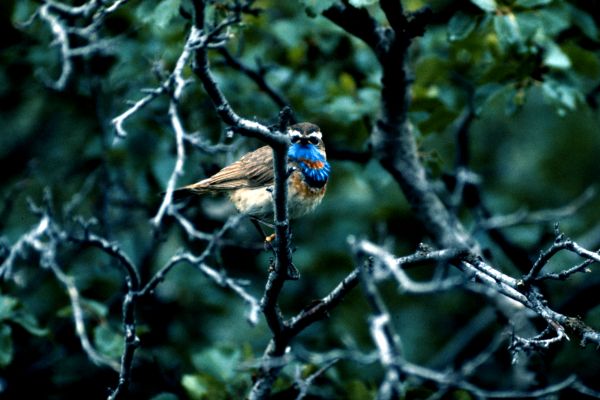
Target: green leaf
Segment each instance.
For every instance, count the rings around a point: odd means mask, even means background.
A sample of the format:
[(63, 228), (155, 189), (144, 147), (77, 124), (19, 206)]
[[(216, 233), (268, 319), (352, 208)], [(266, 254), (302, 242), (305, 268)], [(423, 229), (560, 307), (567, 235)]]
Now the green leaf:
[(105, 318), (108, 314), (108, 308), (106, 304), (94, 300), (82, 298), (80, 300), (81, 304), (86, 313), (89, 312), (93, 314), (94, 316), (99, 317)]
[(96, 347), (101, 353), (111, 357), (118, 358), (122, 354), (124, 347), (123, 339), (121, 335), (110, 328), (108, 324), (101, 324), (94, 329), (94, 342)]
[(373, 398), (373, 392), (368, 389), (364, 382), (357, 380), (353, 380), (348, 382), (346, 386), (346, 393), (348, 400), (359, 400)]
[(11, 297), (2, 295), (0, 298), (0, 321), (7, 319), (11, 319), (14, 315), (14, 311), (16, 306), (17, 306), (18, 302), (17, 300)]
[(0, 321), (8, 320), (20, 325), (31, 334), (38, 336), (42, 336), (48, 333), (47, 329), (40, 328), (37, 320), (34, 315), (25, 311), (19, 305), (18, 301), (12, 297), (0, 295)]
[(433, 133), (441, 133), (454, 121), (456, 117), (456, 113), (449, 110), (442, 104), (431, 113), (429, 115), (427, 119), (422, 122), (418, 124), (420, 131), (425, 135)]
[(475, 92), (474, 101), (475, 110), (477, 114), (480, 114), (484, 108), (494, 107), (495, 105), (504, 104), (505, 112), (509, 115), (514, 113), (522, 103), (522, 100), (518, 98), (516, 90), (513, 85), (503, 85), (496, 83), (490, 83), (478, 87)]
[(547, 42), (545, 51), (544, 55), (543, 64), (549, 67), (559, 69), (567, 69), (571, 67), (571, 62), (569, 58), (561, 49), (556, 43), (552, 42)]
[(577, 102), (583, 100), (583, 94), (571, 86), (555, 80), (549, 80), (542, 83), (542, 90), (543, 94), (547, 101), (554, 105), (557, 110), (558, 114), (562, 116), (566, 115), (567, 111), (572, 111), (576, 109)]
[(190, 398), (194, 400), (224, 400), (228, 398), (226, 389), (222, 382), (220, 382), (213, 377), (207, 374), (187, 374), (182, 377), (181, 382)]
[(282, 45), (288, 48), (294, 48), (299, 46), (302, 41), (303, 35), (303, 30), (298, 29), (297, 25), (293, 21), (287, 20), (278, 20), (272, 24), (271, 28), (274, 33), (277, 40), (281, 41)]
[(31, 334), (37, 336), (44, 336), (48, 334), (49, 330), (45, 328), (41, 328), (37, 320), (33, 314), (22, 312), (20, 312), (11, 319), (18, 324)]
[(562, 49), (568, 56), (571, 61), (573, 70), (580, 74), (593, 79), (597, 79), (600, 75), (600, 60), (593, 52), (583, 49), (572, 43), (570, 43), (563, 46)]
[(570, 10), (573, 24), (580, 28), (583, 33), (590, 38), (594, 40), (598, 40), (599, 38), (598, 28), (597, 27), (593, 17), (589, 14), (571, 5)]
[(236, 369), (239, 364), (242, 355), (238, 349), (222, 348), (209, 348), (192, 356), (192, 362), (197, 370), (207, 373), (214, 377), (226, 382), (235, 377)]
[(0, 367), (4, 367), (10, 364), (12, 360), (13, 356), (13, 343), (11, 334), (12, 330), (10, 326), (6, 324), (2, 324), (0, 327)]
[(487, 12), (493, 12), (497, 9), (497, 5), (495, 0), (472, 0), (470, 1), (481, 9)]
[(349, 0), (349, 3), (353, 6), (359, 8), (366, 7), (374, 4), (377, 3), (377, 0)]
[(522, 39), (519, 27), (516, 19), (514, 14), (508, 14), (506, 15), (498, 15), (494, 16), (494, 26), (496, 34), (500, 42), (505, 45), (511, 45), (519, 43)]
[(450, 20), (448, 24), (448, 40), (452, 42), (464, 39), (474, 30), (477, 24), (477, 19), (473, 16), (465, 13), (459, 10)]
[(551, 7), (553, 6), (539, 9), (535, 13), (541, 25), (543, 34), (548, 37), (556, 35), (566, 29), (570, 27), (571, 24), (568, 11), (565, 7)]
[(165, 29), (173, 19), (179, 15), (179, 9), (181, 4), (181, 0), (162, 0), (157, 6), (153, 7), (149, 5), (139, 7), (136, 12), (137, 16), (145, 23), (149, 23), (161, 29)]
[(518, 5), (525, 8), (532, 8), (548, 4), (552, 2), (554, 0), (517, 0), (516, 3)]
[[(523, 39), (526, 40), (533, 38), (535, 35), (540, 33), (544, 31), (540, 20), (536, 13), (532, 12), (520, 12), (515, 15), (520, 32)], [(545, 37), (544, 34), (540, 36)]]
[[(81, 297), (80, 301), (82, 308), (86, 314), (90, 313), (94, 316), (104, 318), (108, 315), (108, 307), (103, 303), (94, 300), (88, 299)], [(69, 304), (57, 310), (57, 315), (61, 317), (72, 317), (73, 313), (72, 306)]]
[(376, 107), (378, 100), (377, 92), (370, 88), (366, 88), (358, 90), (358, 96), (338, 96), (334, 97), (323, 106), (323, 110), (328, 114), (330, 114), (340, 118), (345, 122), (349, 123), (358, 121), (366, 115), (372, 112)]
[(13, 13), (12, 18), (13, 23), (18, 24), (24, 23), (26, 21), (32, 16), (36, 9), (34, 5), (31, 1), (26, 0), (22, 0), (13, 3), (14, 5)]
[(173, 18), (179, 15), (179, 11), (181, 0), (163, 0), (155, 9), (153, 16), (156, 25), (160, 28), (165, 28)]
[(179, 399), (175, 394), (171, 393), (164, 392), (152, 397), (150, 400), (177, 400)]
[(299, 0), (301, 4), (305, 5), (306, 12), (310, 17), (314, 17), (320, 14), (327, 9), (333, 5), (339, 0)]
[(416, 79), (415, 83), (417, 87), (422, 87), (422, 89), (428, 91), (430, 86), (440, 82), (446, 80), (448, 74), (451, 70), (451, 64), (448, 59), (436, 56), (427, 56), (420, 59), (415, 69), (416, 75)]

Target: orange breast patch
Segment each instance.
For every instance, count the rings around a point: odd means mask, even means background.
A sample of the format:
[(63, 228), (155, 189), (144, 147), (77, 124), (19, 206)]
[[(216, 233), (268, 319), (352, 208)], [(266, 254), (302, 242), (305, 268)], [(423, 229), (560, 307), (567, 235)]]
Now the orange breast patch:
[(324, 167), (324, 163), (322, 161), (316, 160), (310, 160), (302, 158), (297, 161), (304, 163), (307, 167), (308, 167), (312, 169), (321, 169)]
[(322, 197), (325, 193), (326, 187), (316, 188), (311, 187), (306, 183), (302, 177), (302, 173), (296, 172), (289, 178), (292, 184), (293, 190), (295, 192), (290, 195), (297, 195), (306, 198), (318, 197)]

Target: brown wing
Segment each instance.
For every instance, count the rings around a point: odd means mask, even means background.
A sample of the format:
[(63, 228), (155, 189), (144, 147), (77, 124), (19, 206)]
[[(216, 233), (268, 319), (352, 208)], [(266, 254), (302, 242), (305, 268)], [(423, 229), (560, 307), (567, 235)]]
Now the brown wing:
[(274, 180), (273, 169), (273, 160), (272, 149), (268, 146), (264, 146), (254, 151), (246, 154), (237, 161), (225, 167), (214, 175), (197, 183), (182, 188), (198, 193), (233, 190), (240, 188), (247, 188), (260, 187), (272, 185)]

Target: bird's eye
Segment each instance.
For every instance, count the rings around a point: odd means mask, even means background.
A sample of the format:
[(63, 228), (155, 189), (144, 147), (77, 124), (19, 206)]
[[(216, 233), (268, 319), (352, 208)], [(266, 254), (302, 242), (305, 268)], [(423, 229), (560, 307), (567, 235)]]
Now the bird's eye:
[(293, 143), (297, 143), (300, 139), (300, 137), (295, 135), (293, 136), (291, 136), (291, 142)]
[(314, 136), (311, 136), (310, 138), (309, 136), (309, 140), (311, 144), (316, 145), (318, 144), (318, 138)]

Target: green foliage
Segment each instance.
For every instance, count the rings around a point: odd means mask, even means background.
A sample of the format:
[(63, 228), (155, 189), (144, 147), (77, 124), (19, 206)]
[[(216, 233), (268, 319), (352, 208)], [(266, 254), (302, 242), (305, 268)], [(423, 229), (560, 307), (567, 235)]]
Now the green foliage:
[(183, 375), (181, 382), (190, 398), (202, 400), (207, 399), (223, 399), (243, 397), (250, 387), (250, 381), (240, 373), (243, 364), (242, 353), (239, 349), (229, 346), (217, 346), (202, 350), (192, 355), (192, 363), (196, 372), (189, 374)]
[(0, 366), (4, 367), (10, 364), (12, 360), (13, 354), (12, 330), (9, 325), (0, 325)]
[[(168, 96), (159, 97), (123, 124), (129, 136), (117, 140), (110, 121), (161, 83), (183, 50), (192, 6), (187, 0), (129, 2), (109, 17), (98, 35), (109, 40), (97, 55), (76, 58), (73, 76), (63, 93), (49, 89), (46, 82), (60, 75), (61, 59), (50, 28), (38, 18), (23, 26), (41, 3), (34, 1), (8, 1), (0, 5), (8, 44), (0, 54), (0, 116), (5, 134), (1, 136), (0, 261), (6, 258), (5, 248), (38, 223), (26, 199), (40, 205), (45, 187), (51, 189), (57, 221), (81, 234), (74, 216), (98, 220), (90, 229), (121, 245), (146, 280), (183, 247), (200, 255), (207, 242), (190, 238), (169, 218), (163, 232), (155, 232), (151, 224), (175, 162), (175, 144), (168, 114)], [(600, 43), (597, 8), (592, 2), (557, 0), (478, 0), (462, 1), (404, 1), (407, 10), (430, 3), (439, 16), (411, 46), (409, 69), (412, 78), (410, 116), (418, 136), (419, 154), (433, 179), (452, 172), (455, 161), (455, 122), (471, 105), (477, 115), (469, 131), (472, 170), (480, 176), (486, 206), (494, 213), (561, 206), (578, 195), (600, 175), (595, 152), (600, 146), (598, 110), (589, 102), (600, 79)], [(321, 125), (328, 150), (369, 151), (368, 135), (380, 111), (381, 70), (370, 48), (319, 15), (338, 0), (259, 1), (260, 15), (244, 15), (243, 25), (228, 31), (227, 49), (243, 64), (264, 72), (264, 79), (288, 101), (299, 118)], [(187, 265), (177, 265), (152, 294), (141, 299), (136, 313), (141, 343), (134, 365), (133, 398), (161, 400), (244, 398), (252, 384), (253, 370), (271, 335), (266, 325), (248, 326), (244, 301)], [(295, 265), (302, 271), (302, 280), (287, 284), (279, 307), (289, 317), (328, 293), (357, 263), (348, 250), (348, 236), (365, 237), (387, 245), (399, 256), (413, 251), (419, 242), (428, 242), (395, 181), (377, 162), (357, 163), (331, 158), (333, 173), (324, 202), (315, 213), (292, 223)], [(15, 264), (14, 276), (3, 284), (0, 299), (0, 366), (6, 374), (8, 398), (80, 399), (92, 393), (102, 397), (118, 378), (111, 370), (94, 366), (84, 354), (74, 328), (72, 307), (64, 289), (34, 255), (25, 252)], [(125, 285), (120, 264), (96, 251), (69, 243), (57, 250), (64, 270), (78, 285), (88, 336), (99, 353), (119, 360), (123, 347), (121, 304)], [(459, 291), (422, 298), (399, 294), (394, 287), (384, 291), (410, 359), (427, 362), (484, 307), (479, 297)], [(180, 105), (186, 131), (196, 133), (208, 144), (226, 143), (231, 151), (204, 151), (186, 144), (186, 164), (177, 184), (187, 184), (204, 177), (260, 143), (227, 133), (188, 65), (183, 75), (190, 80)], [(306, 352), (326, 353), (331, 350), (374, 350), (367, 322), (370, 310), (358, 288), (325, 320), (308, 329), (293, 343)], [(270, 257), (247, 220), (227, 234), (207, 263), (231, 277), (245, 279), (248, 292), (259, 298), (264, 288)], [(271, 124), (280, 109), (250, 78), (228, 66), (216, 51), (210, 52), (211, 65), (221, 87), (239, 115)], [(315, 381), (314, 398), (373, 399), (383, 372), (372, 365), (343, 359)], [(546, 369), (525, 365), (551, 383), (575, 372), (587, 383), (597, 378), (600, 369), (596, 352), (586, 356), (587, 363), (577, 363), (581, 356), (575, 339), (555, 350), (560, 362)], [(215, 232), (232, 211), (226, 199), (209, 197), (189, 202), (181, 210), (204, 232)], [(561, 219), (561, 227), (574, 237), (586, 237), (590, 246), (598, 245), (596, 226), (600, 216), (596, 202), (573, 217)], [(552, 223), (511, 229), (507, 234), (534, 260), (552, 234)], [(481, 366), (476, 380), (490, 387), (500, 387), (512, 372), (506, 351)], [(549, 288), (551, 302), (566, 302), (584, 286), (597, 284), (596, 269), (592, 273)], [(485, 237), (481, 240), (501, 267), (513, 268), (498, 248)], [(384, 22), (375, 0), (349, 0)], [(295, 371), (290, 367), (277, 382), (283, 392), (292, 385)], [(472, 344), (475, 352), (486, 347), (493, 336), (486, 330)], [(429, 387), (418, 385), (407, 392), (419, 399), (431, 395)], [(315, 362), (295, 359), (292, 365), (314, 372)], [(597, 305), (588, 314), (592, 326), (600, 327)], [(458, 399), (472, 398), (467, 392), (455, 391), (448, 395)], [(15, 388), (24, 378), (37, 384)]]
[(40, 327), (34, 314), (29, 313), (20, 306), (18, 299), (8, 296), (0, 294), (0, 367), (5, 367), (12, 362), (14, 353), (13, 336), (13, 326), (17, 326), (32, 335), (39, 336), (43, 336), (48, 334), (48, 330)]
[(373, 5), (377, 3), (377, 0), (349, 0), (349, 3), (353, 6), (359, 8), (365, 7)]
[(462, 40), (466, 38), (476, 28), (477, 24), (477, 19), (475, 16), (465, 13), (461, 11), (457, 11), (452, 17), (448, 23), (448, 40), (452, 42)]
[(178, 400), (178, 397), (175, 395), (171, 393), (161, 393), (157, 395), (152, 397), (151, 400)]
[(101, 324), (94, 329), (94, 343), (99, 352), (111, 358), (118, 359), (123, 352), (124, 346), (121, 333), (112, 329), (106, 324)]
[(165, 29), (172, 22), (175, 17), (179, 15), (179, 8), (181, 5), (181, 0), (162, 0), (155, 7), (151, 2), (147, 2), (137, 8), (136, 15), (142, 23), (161, 29)]
[(315, 17), (325, 10), (329, 8), (339, 0), (299, 0), (300, 3), (305, 7), (307, 15), (312, 16), (310, 17)]
[(494, 0), (471, 0), (471, 2), (483, 10), (488, 12), (492, 12), (496, 11), (497, 7), (496, 1)]

